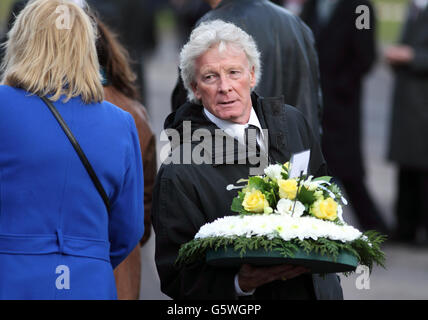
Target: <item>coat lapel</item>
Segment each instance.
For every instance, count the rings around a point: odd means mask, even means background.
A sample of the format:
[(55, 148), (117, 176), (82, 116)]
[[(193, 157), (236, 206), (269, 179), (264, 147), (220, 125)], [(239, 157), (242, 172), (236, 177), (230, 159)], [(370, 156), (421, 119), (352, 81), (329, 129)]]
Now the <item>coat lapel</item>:
[[(291, 155), (288, 149), (287, 133), (288, 131), (286, 125), (286, 117), (284, 105), (284, 97), (259, 98), (256, 94), (253, 94), (253, 106), (256, 106), (255, 109), (260, 122), (263, 129), (268, 129), (268, 140), (269, 154), (270, 158), (269, 162), (279, 162), (279, 159), (289, 159)], [(269, 124), (269, 127), (266, 125)]]

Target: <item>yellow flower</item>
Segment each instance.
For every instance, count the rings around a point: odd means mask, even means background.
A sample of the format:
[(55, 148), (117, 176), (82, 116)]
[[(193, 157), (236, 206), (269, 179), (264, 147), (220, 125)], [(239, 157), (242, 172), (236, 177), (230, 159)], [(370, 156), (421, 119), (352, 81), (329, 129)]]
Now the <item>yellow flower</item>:
[(294, 200), (296, 196), (297, 190), (297, 181), (294, 179), (289, 179), (285, 180), (281, 178), (278, 182), (279, 190), (279, 194), (280, 198)]
[(322, 199), (315, 201), (310, 210), (311, 213), (316, 217), (320, 219), (328, 220), (332, 221), (336, 219), (337, 215), (338, 203), (331, 198), (326, 198), (328, 199)]
[(269, 207), (269, 204), (265, 197), (265, 195), (259, 190), (254, 190), (246, 193), (242, 204), (245, 210), (249, 212), (259, 213), (263, 213), (265, 210), (265, 208)]

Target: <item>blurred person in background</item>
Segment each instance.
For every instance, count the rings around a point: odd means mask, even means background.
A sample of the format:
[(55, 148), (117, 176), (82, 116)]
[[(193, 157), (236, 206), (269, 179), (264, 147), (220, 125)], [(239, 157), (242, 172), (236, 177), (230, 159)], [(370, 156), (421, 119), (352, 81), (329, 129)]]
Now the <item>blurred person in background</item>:
[(98, 13), (100, 18), (117, 34), (121, 42), (129, 53), (133, 72), (137, 75), (137, 84), (139, 92), (139, 101), (144, 104), (147, 102), (147, 86), (145, 78), (144, 66), (146, 61), (157, 45), (157, 37), (155, 19), (157, 10), (163, 1), (149, 0), (87, 0), (88, 4)]
[[(396, 215), (396, 229), (393, 235), (395, 241), (414, 244), (420, 242), (427, 243), (428, 221), (428, 206), (427, 202), (428, 188), (428, 143), (426, 139), (428, 133), (428, 1), (423, 0), (410, 1), (408, 15), (401, 38), (398, 44), (387, 49), (385, 53), (386, 59), (393, 69), (395, 76), (395, 87), (393, 95), (393, 102), (389, 149), (389, 159), (398, 165), (398, 187), (395, 211)], [(419, 231), (425, 231), (425, 239), (417, 236)]]
[(197, 21), (206, 13), (210, 10), (210, 6), (203, 1), (199, 0), (169, 0), (170, 4), (173, 10), (173, 12), (177, 21), (177, 25), (179, 32), (180, 41), (179, 42), (180, 49), (188, 39), (189, 36)]
[[(130, 114), (103, 100), (104, 95), (96, 47), (96, 27), (82, 8), (68, 0), (33, 0), (21, 11), (8, 35), (0, 96), (0, 186), (2, 191), (0, 197), (0, 299), (117, 299), (117, 293), (113, 271), (133, 250), (143, 235), (143, 176), (140, 146), (134, 120)], [(70, 129), (93, 169), (93, 175), (76, 151), (52, 111), (47, 107), (53, 105)], [(68, 19), (60, 19), (59, 6), (67, 6)]]
[[(314, 33), (319, 60), (320, 71), (324, 110), (323, 123), (322, 149), (332, 175), (337, 178), (344, 187), (362, 230), (374, 229), (380, 232), (387, 233), (388, 229), (365, 183), (365, 172), (361, 141), (361, 133), (361, 111), (362, 81), (373, 65), (376, 59), (375, 24), (375, 15), (371, 2), (366, 0), (306, 0), (301, 16)], [(356, 25), (357, 14), (356, 9), (360, 4), (369, 7), (370, 17), (368, 29), (358, 29)]]
[[(285, 104), (292, 105), (301, 111), (306, 117), (317, 138), (319, 139), (321, 128), (321, 101), (317, 55), (315, 49), (313, 36), (311, 31), (300, 19), (287, 10), (267, 0), (206, 0), (210, 5), (212, 9), (200, 19), (198, 23), (219, 19), (233, 23), (244, 30), (254, 38), (260, 51), (263, 71), (261, 80), (255, 91), (263, 97), (278, 97), (283, 96)], [(180, 76), (172, 95), (172, 108), (173, 112), (186, 102), (187, 94)]]
[(119, 299), (131, 299), (135, 300), (139, 298), (141, 271), (141, 260), (140, 245), (142, 246), (149, 240), (151, 228), (150, 213), (152, 205), (152, 192), (157, 169), (156, 160), (156, 146), (155, 137), (151, 129), (146, 109), (137, 101), (139, 94), (135, 86), (136, 75), (132, 72), (129, 63), (129, 57), (127, 52), (117, 39), (114, 33), (112, 33), (104, 23), (97, 19), (98, 31), (97, 51), (102, 72), (104, 79), (103, 84), (104, 88), (105, 100), (110, 102), (131, 114), (135, 121), (138, 133), (143, 164), (144, 182), (144, 235), (140, 242), (132, 252), (129, 257), (122, 262), (116, 269), (114, 273), (115, 275)]

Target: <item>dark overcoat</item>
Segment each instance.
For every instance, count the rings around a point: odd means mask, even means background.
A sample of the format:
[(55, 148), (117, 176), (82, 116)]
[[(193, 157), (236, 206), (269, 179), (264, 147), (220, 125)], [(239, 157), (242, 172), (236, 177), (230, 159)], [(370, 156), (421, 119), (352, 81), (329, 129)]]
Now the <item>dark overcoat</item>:
[(420, 169), (428, 169), (428, 143), (426, 138), (428, 135), (428, 7), (419, 14), (416, 19), (408, 19), (402, 34), (401, 43), (412, 47), (415, 53), (413, 61), (407, 65), (394, 68), (396, 78), (393, 99), (393, 104), (391, 128), (389, 147), (389, 158), (400, 165), (404, 166), (408, 166)]
[[(220, 269), (207, 265), (202, 260), (185, 266), (174, 265), (181, 245), (193, 239), (201, 226), (223, 216), (233, 214), (230, 210), (232, 199), (237, 195), (237, 191), (227, 191), (226, 186), (234, 183), (241, 178), (246, 178), (249, 174), (249, 164), (230, 163), (226, 164), (212, 159), (211, 163), (197, 164), (193, 162), (189, 164), (163, 164), (159, 170), (154, 192), (152, 219), (156, 237), (155, 261), (160, 278), (162, 292), (175, 299), (235, 299), (234, 278), (239, 268), (228, 268)], [(309, 170), (313, 175), (322, 175), (326, 173), (326, 165), (319, 146), (307, 122), (301, 113), (293, 107), (284, 105), (282, 99), (262, 99), (253, 95), (253, 105), (263, 128), (269, 129), (269, 156), (272, 162), (285, 162), (289, 160), (292, 153), (310, 149), (311, 155)], [(342, 292), (337, 275), (331, 274), (324, 279), (317, 276), (305, 275), (285, 281), (275, 281), (257, 288), (254, 298), (262, 299), (342, 299)], [(173, 128), (182, 133), (184, 121), (191, 121), (191, 129), (192, 133), (201, 128), (208, 130), (213, 136), (215, 130), (219, 128), (207, 119), (204, 115), (202, 106), (188, 103), (167, 118), (165, 128)], [(192, 152), (198, 143), (185, 140), (183, 135), (181, 144), (172, 151), (182, 157), (184, 152)]]
[[(308, 0), (303, 9), (302, 18), (312, 30), (314, 34), (318, 53), (324, 106), (322, 148), (332, 174), (341, 178), (360, 177), (364, 174), (361, 151), (361, 93), (362, 79), (370, 69), (376, 58), (374, 11), (369, 1), (363, 0), (340, 0), (331, 15), (330, 19), (325, 25), (321, 25), (318, 19), (316, 11), (316, 0)], [(358, 15), (355, 9), (360, 5), (366, 5), (370, 10), (370, 29), (358, 29), (356, 25)]]

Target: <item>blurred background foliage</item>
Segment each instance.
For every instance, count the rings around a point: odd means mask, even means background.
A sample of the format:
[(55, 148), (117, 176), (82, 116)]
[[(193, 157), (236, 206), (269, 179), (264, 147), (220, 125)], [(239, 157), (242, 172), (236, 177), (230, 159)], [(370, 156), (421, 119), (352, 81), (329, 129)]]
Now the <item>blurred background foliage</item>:
[[(406, 11), (408, 0), (372, 0), (373, 3), (376, 9), (376, 13), (378, 24), (377, 30), (378, 34), (378, 38), (381, 44), (388, 44), (393, 43), (397, 40)], [(174, 16), (169, 8), (166, 7), (160, 11), (157, 17), (157, 26), (161, 32), (162, 31), (174, 28), (175, 23)], [(14, 0), (0, 0), (0, 32), (2, 31), (8, 15), (11, 6)]]
[(405, 19), (407, 12), (407, 8), (409, 0), (374, 0), (373, 3), (375, 7), (377, 19), (378, 26), (377, 30), (378, 36), (379, 41), (383, 44), (388, 44), (396, 42), (400, 35), (400, 31), (402, 27), (402, 24)]
[(14, 0), (1, 0), (0, 3), (0, 21), (3, 28), (3, 25), (8, 15), (9, 9)]

